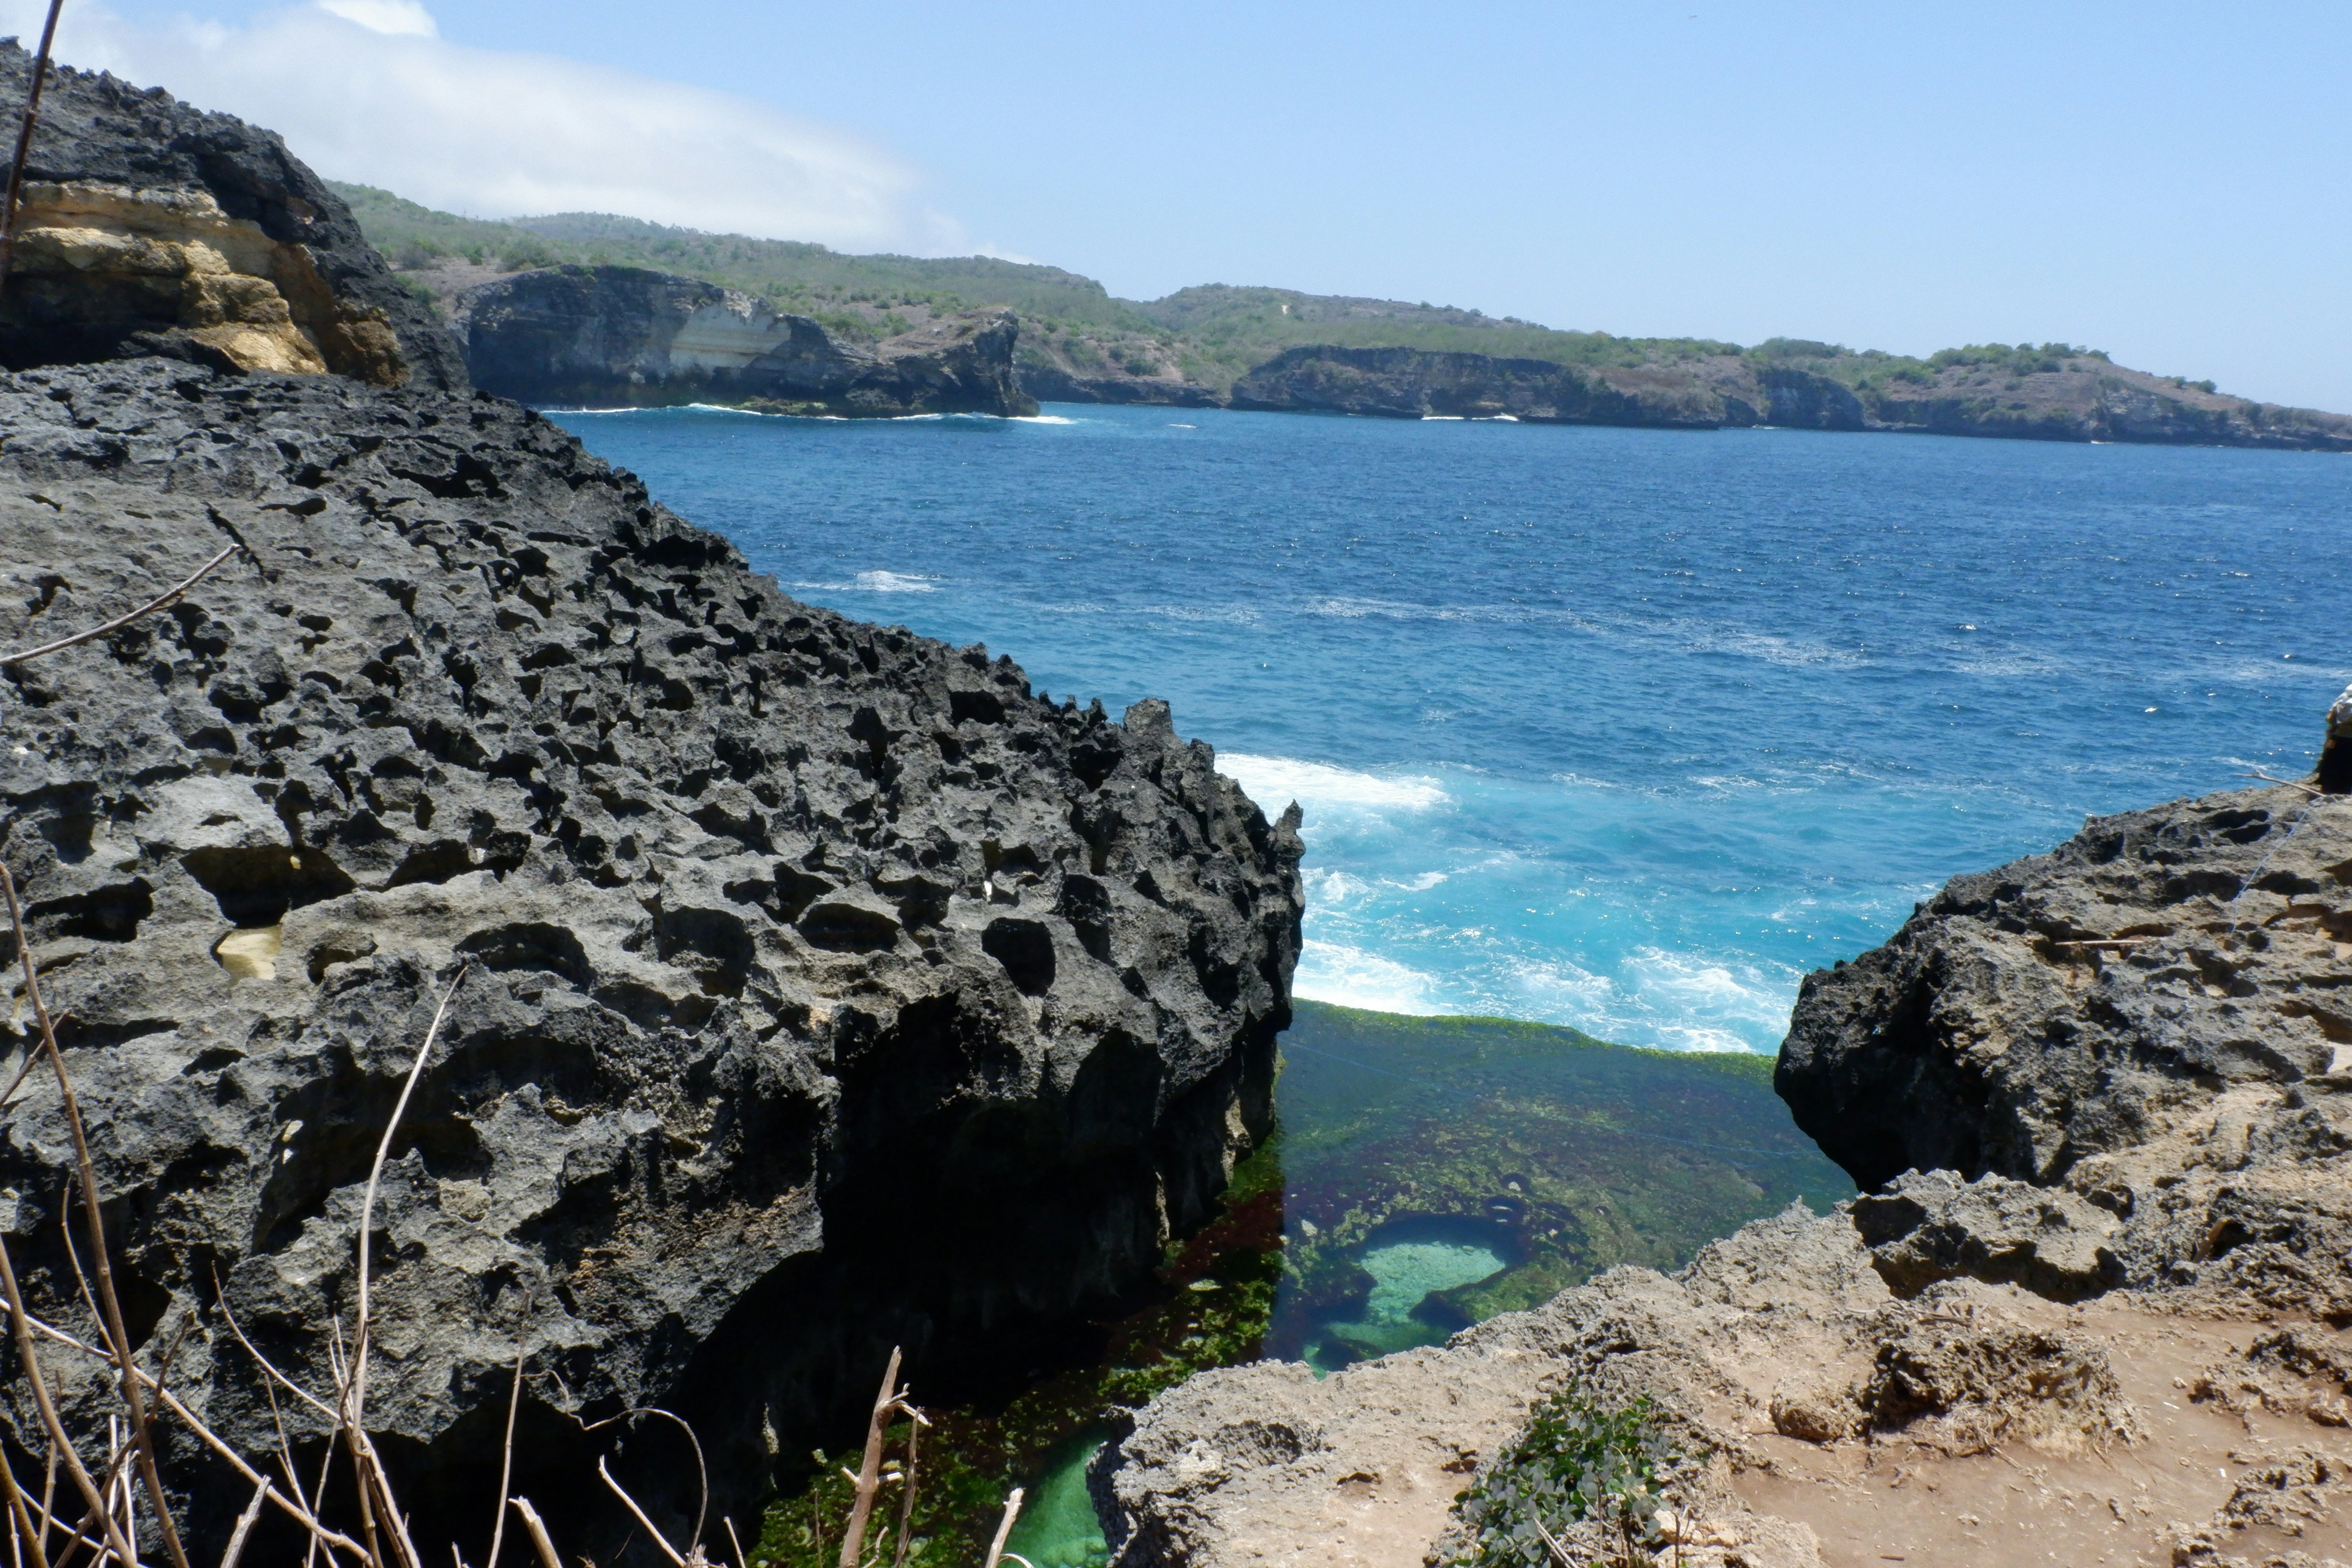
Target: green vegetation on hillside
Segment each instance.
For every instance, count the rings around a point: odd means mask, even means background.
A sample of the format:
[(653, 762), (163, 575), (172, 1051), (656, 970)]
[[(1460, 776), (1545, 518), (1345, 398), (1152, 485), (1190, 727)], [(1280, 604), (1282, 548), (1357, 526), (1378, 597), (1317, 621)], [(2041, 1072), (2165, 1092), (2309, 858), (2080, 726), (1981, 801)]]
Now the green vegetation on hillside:
[(1776, 338), (1752, 347), (1707, 339), (1622, 337), (1601, 331), (1564, 331), (1463, 308), (1217, 284), (1188, 288), (1152, 302), (1116, 299), (1097, 281), (1055, 267), (977, 257), (938, 258), (839, 253), (820, 245), (706, 233), (615, 216), (575, 213), (495, 221), (443, 214), (375, 187), (335, 183), (373, 242), (416, 290), (446, 305), (455, 291), (499, 273), (559, 264), (626, 265), (677, 273), (748, 292), (860, 342), (885, 338), (939, 316), (1007, 306), (1021, 314), (1020, 366), (1043, 389), (1059, 376), (1186, 382), (1222, 395), (1245, 373), (1293, 347), (1405, 348), (1540, 360), (1590, 370), (1660, 372), (1693, 387), (1753, 385), (1747, 370), (1785, 365), (1825, 376), (1854, 390), (1870, 408), (1919, 388), (1993, 406), (2036, 377), (2123, 374), (2158, 391), (2213, 395), (2212, 382), (2120, 372), (2103, 352), (2064, 343), (1973, 344), (1915, 357), (1802, 339)]
[(704, 233), (609, 215), (565, 214), (492, 222), (441, 213), (374, 187), (331, 182), (386, 259), (428, 291), (450, 262), (505, 272), (559, 264), (636, 266), (681, 274), (745, 291), (861, 340), (887, 335), (932, 315), (1009, 306), (1024, 318), (1024, 357), (1086, 375), (1173, 375), (1222, 391), (1243, 373), (1289, 347), (1313, 343), (1470, 352), (1590, 366), (1629, 366), (1740, 353), (1738, 345), (1702, 340), (1618, 338), (1603, 332), (1563, 331), (1472, 310), (1222, 285), (1190, 288), (1151, 303), (1116, 300), (1096, 280), (1053, 267), (977, 257), (944, 258), (845, 255), (819, 245)]

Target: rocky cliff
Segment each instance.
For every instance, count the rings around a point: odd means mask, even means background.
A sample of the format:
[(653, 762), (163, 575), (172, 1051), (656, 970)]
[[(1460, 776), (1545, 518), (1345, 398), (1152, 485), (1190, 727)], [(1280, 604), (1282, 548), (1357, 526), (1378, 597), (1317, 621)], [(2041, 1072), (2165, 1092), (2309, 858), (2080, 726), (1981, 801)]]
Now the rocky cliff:
[[(108, 75), (53, 68), (28, 162), (14, 263), (0, 298), (0, 364), (12, 368), (162, 353), (231, 370), (347, 374), (377, 385), (464, 388), (467, 375), (455, 345), (430, 310), (397, 281), (338, 197), (289, 153), (277, 134), (179, 103), (160, 89), (139, 90)], [(32, 58), (13, 41), (0, 40), (0, 101), (21, 106), (29, 89)]]
[[(1310, 346), (1287, 350), (1236, 380), (1229, 402), (1235, 408), (1406, 417), (1507, 417), (1529, 422), (1706, 428), (1765, 425), (1790, 428), (2352, 451), (2352, 417), (2252, 403), (2082, 356), (2025, 374), (1963, 363), (1905, 377), (1841, 378), (1831, 364), (1737, 354), (1689, 356), (1657, 364), (1570, 366), (1540, 360), (1410, 349)], [(1116, 396), (1074, 384), (1047, 394), (1097, 401), (1158, 401), (1147, 378), (1129, 378)]]
[[(348, 1329), (360, 1185), (441, 987), (466, 973), (397, 1143), (378, 1215), (373, 1415), (418, 1518), (479, 1551), (512, 1360), (526, 1356), (521, 1489), (570, 1500), (566, 1546), (609, 1563), (628, 1531), (593, 1491), (589, 1420), (654, 1403), (691, 1418), (711, 1464), (712, 1512), (748, 1521), (769, 1479), (859, 1414), (893, 1342), (936, 1397), (1136, 1282), (1169, 1237), (1204, 1217), (1234, 1157), (1262, 1133), (1301, 914), (1294, 818), (1272, 824), (1149, 701), (1118, 720), (1035, 693), (1012, 662), (800, 605), (549, 423), (505, 401), (144, 360), (0, 377), (0, 650), (91, 625), (150, 595), (232, 540), (245, 547), (166, 615), (6, 672), (0, 688), (0, 847), (24, 884), (35, 952), (92, 1134), (136, 1338), (180, 1333), (172, 1383), (254, 1454), (276, 1447), (268, 1391), (227, 1316), (282, 1368), (321, 1387), (338, 1318)], [(0, 1117), (0, 1212), (37, 1310), (83, 1321), (57, 1226), (70, 1159), (55, 1092), (36, 1078)], [(175, 1433), (166, 1465), (213, 1550), (249, 1491)], [(631, 1449), (632, 1487), (672, 1523), (695, 1506), (693, 1464), (649, 1436)], [(289, 1405), (299, 1450), (318, 1448), (314, 1413)]]
[(1303, 347), (1286, 352), (1245, 374), (1234, 384), (1230, 405), (1240, 409), (1350, 414), (1389, 417), (1508, 418), (1526, 422), (1711, 427), (1723, 422), (1720, 403), (1652, 373), (1636, 370), (1585, 370), (1543, 361), (1399, 348)]
[(954, 413), (1018, 416), (1036, 413), (1035, 400), (1021, 389), (1013, 367), (1019, 324), (1010, 311), (982, 312), (925, 322), (867, 348), (846, 342), (810, 317), (780, 312), (752, 296), (686, 277), (635, 268), (565, 266), (523, 272), (472, 287), (456, 298), (453, 318), (474, 380), (486, 389), (537, 405), (656, 406), (710, 401), (769, 412), (857, 417)]
[[(1683, 1461), (1664, 1478), (1671, 1515), (1647, 1531), (1648, 1544), (1708, 1568), (1800, 1568), (1859, 1562), (2168, 1561), (2182, 1568), (2303, 1568), (2352, 1558), (2352, 800), (2297, 784), (2226, 794), (2102, 820), (2054, 853), (1954, 881), (1885, 946), (1805, 982), (1776, 1079), (1799, 1121), (1871, 1192), (1820, 1218), (1800, 1210), (1744, 1228), (1675, 1276), (1622, 1268), (1531, 1312), (1498, 1317), (1437, 1348), (1358, 1364), (1322, 1381), (1273, 1363), (1206, 1374), (1152, 1403), (1093, 1477), (1124, 1563), (1538, 1563), (1547, 1551), (1522, 1521), (1516, 1540), (1448, 1513), (1455, 1495), (1506, 1470), (1532, 1405), (1564, 1389), (1622, 1408), (1643, 1397)], [(1587, 1552), (1606, 1542), (1556, 1502), (1549, 1524)]]

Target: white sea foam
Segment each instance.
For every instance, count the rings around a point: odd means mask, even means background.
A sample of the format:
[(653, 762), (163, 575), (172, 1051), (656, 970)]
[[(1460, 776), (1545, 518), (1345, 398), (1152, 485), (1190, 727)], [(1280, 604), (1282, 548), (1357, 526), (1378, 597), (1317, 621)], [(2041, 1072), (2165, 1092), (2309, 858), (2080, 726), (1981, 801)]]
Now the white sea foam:
[(1036, 416), (1012, 416), (1012, 422), (1045, 425), (1073, 426), (1082, 421), (1070, 417), (1040, 414)]
[(1233, 752), (1219, 757), (1219, 769), (1243, 785), (1244, 791), (1263, 806), (1277, 811), (1295, 799), (1310, 813), (1342, 811), (1427, 811), (1450, 804), (1451, 798), (1434, 780), (1413, 777), (1385, 777), (1307, 761)]
[(936, 579), (883, 570), (858, 572), (851, 581), (844, 582), (795, 581), (792, 585), (796, 589), (834, 593), (855, 592), (887, 594), (923, 594), (936, 592)]
[(1308, 938), (1304, 943), (1293, 986), (1294, 994), (1302, 998), (1369, 1010), (1430, 1016), (1444, 1010), (1433, 1000), (1434, 976), (1352, 946)]

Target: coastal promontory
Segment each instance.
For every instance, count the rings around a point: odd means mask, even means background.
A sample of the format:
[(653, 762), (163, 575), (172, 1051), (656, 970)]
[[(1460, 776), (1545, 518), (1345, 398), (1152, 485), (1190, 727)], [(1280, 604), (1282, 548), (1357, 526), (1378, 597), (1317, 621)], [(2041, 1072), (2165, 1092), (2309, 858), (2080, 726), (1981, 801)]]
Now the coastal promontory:
[(541, 406), (655, 406), (709, 402), (773, 413), (863, 418), (957, 413), (1014, 416), (1036, 413), (1036, 402), (1019, 387), (1013, 367), (1019, 324), (1009, 310), (983, 311), (929, 321), (867, 346), (846, 341), (810, 317), (778, 311), (754, 296), (677, 275), (635, 268), (565, 266), (521, 272), (477, 285), (457, 297), (452, 321), (476, 383), (488, 390)]

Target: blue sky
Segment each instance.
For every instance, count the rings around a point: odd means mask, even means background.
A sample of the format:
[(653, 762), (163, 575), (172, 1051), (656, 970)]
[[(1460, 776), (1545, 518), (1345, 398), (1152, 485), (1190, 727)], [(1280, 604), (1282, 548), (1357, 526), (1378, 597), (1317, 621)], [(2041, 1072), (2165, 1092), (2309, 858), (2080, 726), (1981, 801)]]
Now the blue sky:
[[(498, 216), (498, 201), (576, 193), (674, 220), (817, 238), (849, 248), (984, 249), (1065, 265), (1142, 299), (1194, 282), (1263, 283), (1475, 306), (1559, 326), (1756, 341), (1779, 332), (1917, 353), (1967, 341), (2068, 340), (2251, 395), (2352, 411), (2352, 7), (2341, 5), (743, 5), (717, 0), (486, 0), (420, 10), (415, 0), (329, 0), (400, 35), (411, 77), (458, 61), (464, 98), (502, 98), (498, 72), (548, 55), (588, 68), (570, 76), (540, 59), (531, 91), (574, 96), (563, 112), (514, 111), (458, 154), (409, 144), (416, 112), (349, 90), (287, 100), (283, 68), (228, 70), (230, 55), (265, 56), (299, 12), (227, 0), (112, 1), (112, 31), (84, 47), (189, 96), (276, 125), (324, 171)], [(667, 142), (660, 82), (711, 90)], [(494, 180), (509, 153), (545, 176), (523, 187)], [(595, 123), (634, 102), (628, 135)], [(729, 132), (729, 104), (754, 131)], [(584, 185), (557, 166), (576, 153)], [(830, 150), (802, 158), (792, 136)]]

